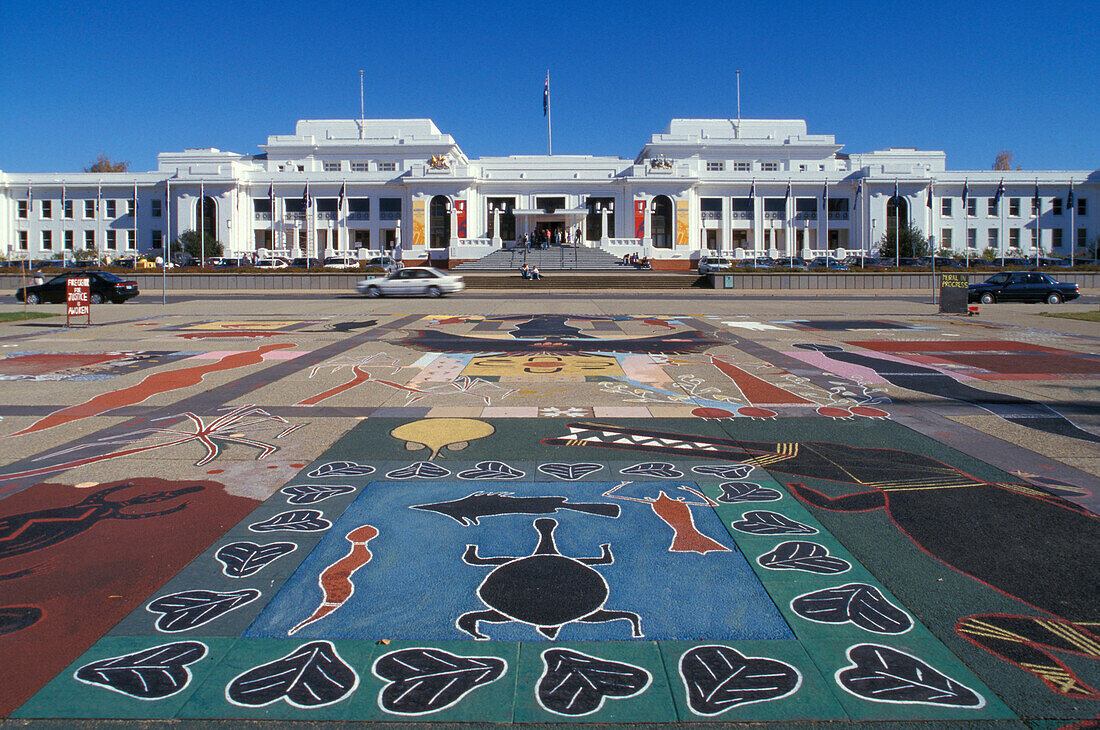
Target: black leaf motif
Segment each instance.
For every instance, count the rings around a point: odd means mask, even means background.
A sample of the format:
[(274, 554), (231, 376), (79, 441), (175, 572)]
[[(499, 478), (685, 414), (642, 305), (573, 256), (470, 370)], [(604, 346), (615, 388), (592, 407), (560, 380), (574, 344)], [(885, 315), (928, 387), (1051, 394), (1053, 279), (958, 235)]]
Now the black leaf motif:
[(806, 534), (817, 534), (817, 529), (790, 519), (781, 514), (769, 511), (752, 511), (742, 514), (742, 520), (733, 523), (732, 526), (739, 531), (752, 534), (763, 535)]
[(223, 564), (223, 573), (227, 576), (233, 578), (241, 578), (253, 575), (269, 564), (281, 557), (296, 550), (296, 544), (287, 542), (277, 542), (262, 546), (251, 542), (244, 541), (226, 545), (219, 549), (214, 557)]
[(804, 541), (788, 541), (780, 544), (770, 552), (760, 556), (757, 562), (763, 567), (775, 570), (795, 570), (820, 574), (835, 574), (847, 572), (851, 568), (851, 564), (842, 559), (830, 556), (827, 547), (816, 543)]
[(573, 464), (561, 463), (548, 463), (539, 465), (538, 469), (539, 471), (563, 480), (575, 481), (602, 469), (604, 465), (593, 463), (577, 463)]
[(508, 480), (521, 478), (525, 476), (524, 472), (515, 469), (500, 461), (481, 461), (476, 464), (474, 468), (458, 473), (458, 478), (465, 480), (494, 480), (503, 479)]
[(439, 478), (447, 476), (452, 472), (431, 462), (419, 461), (408, 466), (391, 471), (386, 474), (386, 478), (399, 480), (417, 478)]
[(303, 532), (323, 531), (331, 527), (331, 522), (324, 518), (322, 512), (315, 510), (295, 510), (281, 513), (266, 520), (249, 526), (250, 530), (256, 532), (284, 531)]
[(740, 705), (775, 700), (793, 694), (800, 686), (802, 677), (797, 668), (780, 661), (763, 657), (747, 657), (730, 647), (709, 645), (692, 648), (683, 654), (680, 660), (680, 672), (686, 688), (689, 707), (697, 715), (714, 716)]
[(375, 675), (388, 683), (379, 694), (379, 705), (387, 712), (402, 715), (422, 715), (440, 711), (456, 704), (473, 690), (499, 679), (507, 671), (507, 661), (497, 657), (463, 656), (432, 648), (411, 648), (387, 653), (374, 662), (372, 670)]
[(155, 599), (146, 607), (149, 612), (163, 614), (156, 620), (156, 627), (159, 631), (167, 633), (176, 633), (190, 630), (214, 620), (225, 614), (251, 602), (262, 594), (253, 588), (230, 592), (218, 592), (203, 590), (192, 590), (175, 593)]
[(714, 475), (729, 479), (744, 479), (752, 472), (755, 467), (747, 464), (729, 464), (727, 465), (711, 465), (693, 466), (692, 471), (699, 474)]
[(659, 478), (666, 478), (671, 479), (683, 477), (683, 472), (677, 469), (674, 464), (666, 462), (643, 462), (620, 470), (620, 474), (626, 474), (648, 476)]
[(914, 625), (909, 615), (886, 599), (876, 587), (863, 583), (851, 583), (845, 585), (812, 592), (797, 597), (791, 601), (791, 609), (801, 617), (814, 622), (838, 624), (850, 622), (867, 631), (883, 634), (903, 634)]
[(240, 706), (258, 707), (267, 705), (282, 699), (292, 706), (307, 709), (331, 705), (347, 697), (358, 686), (359, 678), (353, 668), (344, 662), (330, 641), (315, 641), (301, 646), (293, 652), (279, 659), (253, 668), (237, 676), (226, 688), (226, 696), (229, 701)]
[(720, 485), (722, 490), (722, 495), (716, 498), (718, 502), (729, 503), (767, 502), (780, 500), (782, 496), (780, 492), (774, 489), (766, 488), (754, 483), (740, 482), (727, 482)]
[(346, 485), (296, 485), (283, 488), (281, 492), (288, 495), (287, 503), (296, 505), (317, 503), (337, 495), (355, 491), (354, 487)]
[(641, 694), (650, 684), (653, 678), (647, 670), (630, 664), (596, 658), (576, 651), (561, 649), (551, 649), (543, 652), (544, 671), (535, 692), (539, 703), (544, 709), (557, 714), (576, 717), (591, 714), (599, 710), (607, 698), (626, 698)]
[(84, 683), (98, 685), (129, 696), (145, 700), (159, 700), (173, 695), (184, 689), (190, 681), (192, 676), (188, 666), (205, 657), (208, 650), (206, 645), (200, 642), (184, 641), (159, 646), (123, 656), (97, 661), (80, 667), (74, 674), (75, 678)]
[(38, 606), (5, 606), (0, 608), (0, 637), (26, 628), (37, 622), (44, 614)]
[(842, 688), (860, 698), (876, 702), (944, 706), (979, 709), (985, 705), (984, 697), (969, 688), (943, 674), (920, 659), (892, 648), (871, 644), (860, 644), (848, 648), (847, 657), (852, 664), (837, 672), (836, 679)]
[(355, 476), (368, 475), (375, 472), (375, 467), (368, 465), (362, 465), (355, 462), (345, 461), (337, 461), (324, 464), (308, 473), (307, 478), (321, 478), (339, 476)]

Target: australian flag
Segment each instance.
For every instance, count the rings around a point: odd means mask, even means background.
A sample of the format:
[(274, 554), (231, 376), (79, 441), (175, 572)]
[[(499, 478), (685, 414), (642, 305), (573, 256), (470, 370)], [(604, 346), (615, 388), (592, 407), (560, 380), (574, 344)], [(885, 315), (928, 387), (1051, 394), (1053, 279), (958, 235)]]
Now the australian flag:
[(311, 201), (308, 182), (307, 182), (304, 189), (303, 200), (304, 208), (308, 211), (311, 205)]
[(962, 199), (964, 207), (967, 205), (969, 194), (968, 181), (964, 181), (964, 185), (962, 195)]
[(544, 116), (548, 116), (549, 102), (549, 72), (547, 72), (546, 78), (544, 86), (543, 106)]
[(1071, 185), (1068, 193), (1066, 207), (1072, 211), (1075, 202), (1073, 186)]
[(791, 182), (789, 181), (786, 189), (785, 196), (785, 200), (789, 199), (791, 195)]
[(756, 194), (755, 185), (755, 180), (753, 179), (750, 185), (749, 197), (751, 198), (755, 198)]
[(1002, 178), (996, 191), (995, 197), (995, 201), (999, 201), (1003, 196), (1005, 192), (1004, 182)]
[(859, 179), (855, 195), (855, 203), (857, 206), (861, 198), (862, 190), (862, 179)]

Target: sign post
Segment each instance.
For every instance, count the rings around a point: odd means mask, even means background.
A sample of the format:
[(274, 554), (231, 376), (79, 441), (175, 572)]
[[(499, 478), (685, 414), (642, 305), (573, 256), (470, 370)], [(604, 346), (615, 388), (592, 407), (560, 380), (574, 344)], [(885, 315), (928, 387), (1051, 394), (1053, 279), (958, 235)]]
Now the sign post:
[(66, 326), (72, 326), (74, 319), (85, 318), (84, 322), (77, 321), (76, 324), (91, 324), (89, 296), (90, 292), (90, 279), (86, 277), (69, 277), (66, 282), (67, 296), (67, 317)]
[(940, 275), (940, 288), (939, 313), (964, 314), (969, 314), (968, 303), (969, 280), (968, 275), (949, 273)]

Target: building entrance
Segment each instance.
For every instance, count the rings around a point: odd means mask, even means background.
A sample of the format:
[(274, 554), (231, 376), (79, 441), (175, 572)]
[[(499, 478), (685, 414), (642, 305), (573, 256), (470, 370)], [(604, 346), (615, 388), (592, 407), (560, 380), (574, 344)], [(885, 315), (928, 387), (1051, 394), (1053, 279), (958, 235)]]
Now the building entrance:
[(553, 242), (558, 239), (559, 234), (564, 235), (564, 223), (560, 221), (537, 221), (535, 230), (543, 237), (538, 240), (546, 240), (546, 233), (549, 232), (549, 241)]

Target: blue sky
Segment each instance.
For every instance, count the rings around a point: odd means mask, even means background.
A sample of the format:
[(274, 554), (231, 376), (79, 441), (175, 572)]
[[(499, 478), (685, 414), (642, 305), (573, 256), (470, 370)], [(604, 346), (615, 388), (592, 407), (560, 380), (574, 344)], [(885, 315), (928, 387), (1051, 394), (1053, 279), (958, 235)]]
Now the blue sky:
[(736, 117), (735, 69), (741, 69), (743, 118), (806, 118), (810, 133), (834, 134), (847, 153), (904, 145), (946, 151), (949, 169), (989, 169), (998, 150), (1008, 149), (1023, 169), (1095, 169), (1100, 167), (1100, 63), (1096, 48), (1100, 27), (1096, 2), (832, 2), (524, 2), (280, 2), (31, 2), (0, 0), (0, 160), (0, 169), (11, 172), (78, 171), (99, 153), (131, 161), (131, 170), (155, 170), (157, 152), (207, 146), (254, 154), (269, 134), (290, 134), (299, 118), (353, 118), (359, 116), (359, 70), (364, 69), (367, 118), (430, 117), (471, 156), (546, 153), (546, 126), (541, 107), (543, 79), (550, 69), (554, 152), (632, 157), (674, 117)]

